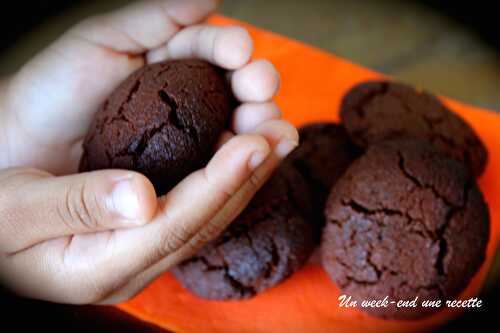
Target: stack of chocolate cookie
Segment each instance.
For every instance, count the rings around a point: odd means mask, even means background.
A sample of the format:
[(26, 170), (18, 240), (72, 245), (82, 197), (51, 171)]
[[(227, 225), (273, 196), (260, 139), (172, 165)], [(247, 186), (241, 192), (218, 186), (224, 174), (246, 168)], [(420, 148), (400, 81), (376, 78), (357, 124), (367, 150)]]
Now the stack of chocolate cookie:
[[(321, 238), (322, 264), (333, 280), (343, 291), (358, 300), (382, 299), (386, 296), (393, 300), (412, 300), (418, 296), (421, 301), (453, 298), (463, 290), (483, 262), (489, 233), (488, 209), (475, 180), (484, 170), (487, 158), (486, 149), (470, 127), (431, 95), (401, 84), (385, 82), (368, 82), (353, 88), (345, 97), (341, 110), (342, 124), (326, 123), (310, 124), (300, 129), (301, 144), (285, 161), (268, 183), (257, 194), (248, 207), (218, 239), (204, 248), (197, 256), (179, 265), (174, 271), (181, 282), (198, 295), (210, 299), (239, 299), (249, 297), (277, 284), (303, 266)], [(400, 309), (390, 306), (386, 308), (365, 309), (374, 315), (390, 318), (417, 318), (431, 311), (421, 307)]]
[(341, 111), (342, 121), (352, 141), (365, 150), (364, 154), (352, 164), (332, 189), (325, 208), (326, 225), (323, 231), (321, 249), (323, 266), (342, 291), (357, 300), (379, 300), (387, 296), (395, 302), (386, 308), (363, 308), (374, 315), (387, 318), (408, 319), (421, 317), (436, 309), (421, 307), (397, 308), (397, 301), (418, 299), (417, 306), (426, 300), (442, 300), (453, 299), (465, 288), (484, 260), (489, 234), (489, 217), (488, 208), (474, 178), (484, 171), (487, 159), (486, 149), (474, 132), (461, 118), (449, 110), (435, 97), (402, 84), (386, 82), (368, 82), (355, 87), (344, 98)]
[[(200, 297), (221, 300), (248, 298), (278, 284), (305, 265), (315, 249), (321, 244), (322, 265), (337, 285), (356, 300), (382, 299), (387, 296), (392, 300), (440, 300), (454, 298), (465, 288), (484, 260), (489, 233), (488, 208), (475, 180), (485, 169), (487, 154), (485, 147), (465, 121), (449, 110), (435, 97), (402, 84), (379, 81), (359, 84), (345, 96), (341, 109), (342, 124), (328, 123), (310, 124), (300, 129), (301, 142), (231, 225), (215, 240), (205, 246), (193, 257), (179, 264), (173, 271), (182, 284)], [(207, 163), (235, 105), (224, 71), (198, 59), (166, 62), (145, 67), (130, 76), (109, 98), (98, 113), (84, 143), (81, 171), (109, 168), (123, 168), (142, 172), (152, 181), (159, 195), (164, 194), (188, 174)], [(387, 308), (364, 309), (374, 315), (390, 318), (417, 318), (425, 315), (430, 311), (421, 307), (400, 309), (391, 306)]]

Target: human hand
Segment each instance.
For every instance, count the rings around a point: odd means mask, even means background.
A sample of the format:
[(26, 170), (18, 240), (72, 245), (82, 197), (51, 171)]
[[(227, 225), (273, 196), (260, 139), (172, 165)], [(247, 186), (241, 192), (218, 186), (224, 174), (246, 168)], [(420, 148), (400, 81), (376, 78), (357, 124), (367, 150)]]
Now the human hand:
[[(234, 27), (216, 27), (200, 23), (216, 6), (216, 2), (209, 0), (159, 0), (140, 2), (112, 13), (90, 18), (77, 25), (0, 86), (0, 283), (21, 295), (63, 303), (115, 303), (130, 298), (160, 274), (192, 254), (205, 243), (218, 235), (240, 212), (282, 159), (297, 145), (298, 137), (294, 127), (280, 119), (279, 110), (271, 100), (278, 88), (279, 78), (273, 66), (265, 61), (250, 61), (253, 43), (245, 29)], [(166, 195), (157, 199), (152, 184), (143, 176), (132, 171), (106, 170), (75, 175), (82, 152), (82, 142), (95, 112), (108, 95), (131, 73), (145, 64), (168, 59), (194, 57), (204, 59), (231, 71), (230, 79), (234, 94), (242, 104), (235, 110), (231, 130), (223, 135), (219, 149), (205, 168), (191, 174)]]

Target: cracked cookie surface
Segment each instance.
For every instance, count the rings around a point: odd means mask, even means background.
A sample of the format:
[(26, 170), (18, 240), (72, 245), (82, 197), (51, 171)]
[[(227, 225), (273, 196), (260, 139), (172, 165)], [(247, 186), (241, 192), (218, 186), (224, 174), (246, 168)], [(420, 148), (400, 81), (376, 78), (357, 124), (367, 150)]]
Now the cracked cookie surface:
[(313, 195), (314, 211), (315, 215), (313, 219), (317, 226), (318, 231), (322, 228), (324, 220), (323, 215), (324, 205), (331, 188), (355, 159), (360, 156), (360, 149), (352, 143), (344, 128), (338, 124), (325, 122), (323, 123), (312, 123), (299, 128), (300, 142), (299, 146), (288, 156), (284, 163), (290, 163), (294, 168), (298, 170), (307, 182)]
[[(386, 296), (393, 300), (411, 300), (418, 296), (420, 302), (424, 300), (453, 299), (465, 288), (484, 260), (489, 233), (489, 212), (482, 195), (475, 182), (461, 164), (440, 154), (427, 143), (415, 141), (387, 142), (370, 147), (364, 156), (354, 162), (335, 186), (328, 200), (325, 210), (327, 222), (323, 233), (321, 253), (323, 266), (342, 291), (358, 300), (382, 299)], [(374, 315), (389, 318), (406, 319), (422, 317), (433, 310), (421, 308), (397, 308), (394, 304), (386, 308), (368, 308), (362, 309)]]
[(223, 70), (203, 61), (197, 60), (176, 60), (146, 66), (135, 72), (114, 91), (97, 113), (83, 146), (84, 152), (80, 166), (80, 171), (87, 171), (111, 168), (135, 170), (144, 174), (152, 181), (158, 195), (164, 194), (190, 173), (204, 166), (208, 161), (221, 134), (226, 126), (235, 104)]
[(475, 177), (481, 175), (484, 171), (487, 160), (487, 150), (472, 128), (459, 116), (451, 111), (438, 100), (435, 96), (403, 84), (385, 81), (369, 81), (356, 86), (347, 93), (342, 102), (341, 111), (341, 118), (348, 132), (355, 143), (365, 148), (372, 144), (391, 139), (408, 138), (429, 141), (436, 149), (450, 157), (464, 163)]
[(173, 269), (173, 273), (183, 285), (197, 295), (204, 298), (222, 300), (249, 298), (281, 282), (304, 265), (315, 248), (314, 233), (312, 226), (307, 220), (312, 208), (311, 199), (306, 182), (295, 169), (282, 165), (256, 195), (245, 210), (237, 218), (218, 238), (204, 247), (193, 257), (183, 262)]

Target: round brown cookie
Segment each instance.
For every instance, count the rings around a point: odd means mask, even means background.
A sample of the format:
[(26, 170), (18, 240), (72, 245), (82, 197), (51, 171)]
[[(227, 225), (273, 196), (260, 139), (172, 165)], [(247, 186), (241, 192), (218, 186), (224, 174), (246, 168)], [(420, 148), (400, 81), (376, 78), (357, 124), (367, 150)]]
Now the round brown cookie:
[[(424, 300), (453, 299), (465, 288), (484, 260), (489, 234), (489, 215), (487, 206), (474, 180), (460, 163), (443, 156), (427, 143), (414, 141), (380, 143), (369, 148), (366, 154), (354, 162), (335, 186), (328, 200), (325, 210), (327, 222), (323, 233), (321, 253), (323, 266), (344, 293), (358, 300), (378, 300), (388, 296), (392, 301), (418, 299), (419, 303)], [(386, 308), (363, 308), (373, 315), (389, 318), (408, 319), (421, 317), (437, 309), (413, 308), (396, 308), (395, 303)]]
[(249, 205), (231, 225), (214, 241), (202, 248), (197, 255), (174, 268), (173, 272), (179, 281), (190, 291), (203, 298), (221, 300), (249, 298), (281, 282), (304, 265), (315, 248), (313, 227), (306, 220), (311, 210), (310, 196), (307, 185), (299, 173), (286, 165), (282, 165), (251, 201)]
[(341, 117), (347, 131), (355, 143), (363, 147), (367, 147), (372, 144), (390, 139), (409, 138), (423, 140), (431, 142), (435, 148), (450, 157), (464, 163), (475, 176), (481, 175), (485, 168), (487, 160), (487, 150), (472, 128), (458, 115), (452, 112), (441, 103), (435, 96), (403, 84), (384, 81), (372, 81), (358, 84), (344, 97), (341, 108)]
[(80, 171), (87, 171), (111, 168), (127, 169), (139, 171), (148, 177), (154, 185), (158, 195), (164, 194), (190, 173), (204, 166), (208, 161), (221, 134), (226, 126), (231, 113), (234, 108), (234, 100), (227, 82), (224, 71), (200, 60), (177, 60), (159, 63), (144, 67), (134, 73), (116, 89), (96, 114), (94, 121), (83, 145), (84, 151), (80, 166)]
[(300, 172), (310, 187), (313, 195), (313, 200), (315, 217), (314, 220), (318, 225), (320, 231), (324, 220), (323, 215), (324, 205), (331, 188), (349, 166), (360, 154), (360, 150), (351, 141), (344, 128), (339, 124), (323, 122), (325, 123), (314, 123), (303, 126), (299, 129), (300, 139), (300, 145), (286, 158), (285, 163), (289, 163)]

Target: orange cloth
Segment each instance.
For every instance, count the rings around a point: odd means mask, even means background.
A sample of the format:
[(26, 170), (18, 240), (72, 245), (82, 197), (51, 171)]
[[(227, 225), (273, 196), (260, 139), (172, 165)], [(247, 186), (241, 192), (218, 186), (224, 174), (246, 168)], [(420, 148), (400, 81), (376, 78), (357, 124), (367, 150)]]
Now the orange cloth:
[[(137, 297), (119, 307), (135, 316), (176, 332), (236, 332), (240, 333), (279, 332), (414, 332), (427, 330), (443, 323), (460, 314), (457, 310), (445, 309), (430, 317), (416, 321), (389, 321), (371, 317), (356, 309), (339, 308), (337, 299), (340, 292), (320, 266), (310, 264), (279, 285), (249, 300), (224, 302), (202, 300), (189, 293), (169, 274), (163, 275)], [(285, 118), (296, 125), (323, 120), (337, 121), (339, 105), (343, 95), (355, 84), (362, 81), (382, 77), (382, 75), (319, 50), (231, 19), (216, 16), (209, 19), (213, 24), (228, 25), (238, 24), (247, 27), (255, 41), (255, 58), (266, 58), (274, 63), (282, 75), (282, 86), (276, 100), (283, 112)], [(485, 143), (489, 151), (489, 162), (485, 173), (479, 181), (490, 208), (492, 225), (487, 260), (460, 297), (467, 298), (477, 294), (491, 265), (493, 256), (499, 242), (500, 224), (500, 176), (495, 174), (500, 168), (500, 115), (444, 98), (445, 103), (469, 122)]]

